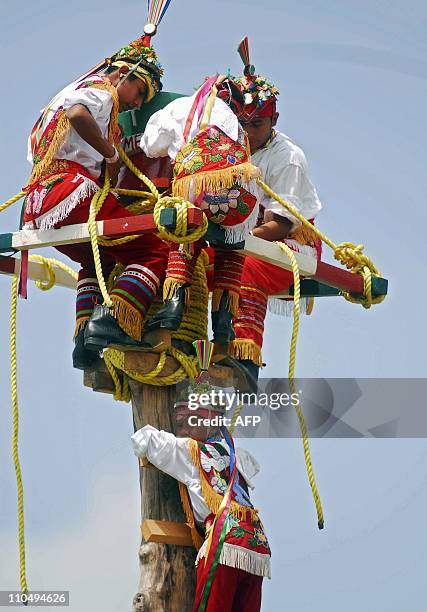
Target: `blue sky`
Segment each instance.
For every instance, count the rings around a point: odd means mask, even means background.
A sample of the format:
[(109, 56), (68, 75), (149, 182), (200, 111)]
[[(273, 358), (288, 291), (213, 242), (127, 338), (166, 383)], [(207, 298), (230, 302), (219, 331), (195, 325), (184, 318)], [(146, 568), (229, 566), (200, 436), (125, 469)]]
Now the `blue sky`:
[[(313, 316), (303, 319), (298, 346), (297, 372), (300, 377), (426, 377), (424, 318), (425, 288), (425, 112), (427, 67), (425, 31), (427, 13), (424, 2), (311, 0), (230, 3), (174, 0), (154, 42), (166, 70), (165, 89), (188, 92), (208, 73), (240, 67), (236, 47), (243, 34), (249, 34), (253, 63), (280, 87), (280, 127), (305, 149), (313, 179), (324, 207), (317, 224), (335, 241), (361, 242), (390, 283), (390, 294), (383, 304), (369, 311), (337, 299), (317, 300)], [(130, 407), (82, 388), (81, 373), (71, 369), (74, 297), (70, 291), (58, 287), (45, 294), (31, 286), (29, 300), (18, 305), (18, 345), (21, 428), (21, 456), (25, 489), (28, 581), (33, 589), (71, 589), (71, 612), (88, 609), (120, 612), (128, 609), (138, 581), (139, 495), (137, 468), (129, 442), (132, 425)], [(262, 465), (254, 500), (261, 509), (273, 550), (273, 580), (265, 585), (263, 610), (350, 612), (423, 612), (426, 545), (422, 530), (427, 498), (427, 443), (423, 440), (329, 440), (312, 440), (313, 462), (326, 513), (326, 530), (318, 533), (299, 440), (245, 441)], [(30, 6), (15, 3), (3, 11), (1, 29), (3, 94), (2, 98), (0, 202), (17, 192), (27, 180), (26, 139), (40, 109), (56, 91), (99, 60), (138, 35), (145, 21), (145, 3), (123, 0), (119, 8), (111, 0), (65, 3), (42, 0)], [(0, 390), (0, 589), (19, 588), (16, 532), (16, 496), (11, 457), (8, 338), (10, 279), (0, 276), (0, 367), (2, 372)], [(269, 315), (265, 340), (266, 377), (286, 375), (291, 321)], [(12, 231), (18, 223), (18, 205), (0, 216), (0, 231)]]

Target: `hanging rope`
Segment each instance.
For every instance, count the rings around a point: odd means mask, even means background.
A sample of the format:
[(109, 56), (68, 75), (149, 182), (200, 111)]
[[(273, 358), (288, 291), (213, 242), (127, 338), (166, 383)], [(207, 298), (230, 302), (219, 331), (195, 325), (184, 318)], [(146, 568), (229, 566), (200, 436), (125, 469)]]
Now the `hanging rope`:
[[(18, 529), (19, 551), (20, 573), (20, 584), (22, 593), (27, 594), (28, 590), (26, 574), (25, 534), (24, 515), (24, 498), (22, 478), (22, 472), (19, 457), (19, 446), (18, 442), (19, 430), (19, 414), (17, 380), (17, 356), (16, 356), (17, 316), (18, 275), (13, 275), (12, 286), (10, 313), (10, 360), (13, 432), (12, 435), (12, 452), (15, 471), (17, 489), (18, 509)], [(55, 283), (55, 268), (60, 268), (68, 274), (77, 282), (77, 274), (73, 269), (62, 262), (55, 259), (50, 259), (37, 255), (29, 255), (29, 261), (36, 261), (46, 266), (49, 278), (48, 281), (35, 281), (38, 288), (45, 291), (51, 289)]]

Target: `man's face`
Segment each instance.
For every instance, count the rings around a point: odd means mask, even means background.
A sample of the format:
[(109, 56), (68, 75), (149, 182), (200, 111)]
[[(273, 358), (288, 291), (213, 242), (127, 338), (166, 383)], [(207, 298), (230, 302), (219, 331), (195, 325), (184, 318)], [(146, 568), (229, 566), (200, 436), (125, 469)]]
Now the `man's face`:
[(252, 154), (264, 146), (269, 139), (270, 138), (272, 129), (277, 121), (277, 115), (270, 117), (254, 117), (250, 122), (241, 122), (243, 128), (246, 132), (248, 136), (251, 152)]
[(119, 99), (119, 111), (121, 112), (140, 108), (146, 97), (146, 85), (141, 79), (137, 78), (132, 80), (128, 78), (118, 86), (117, 90)]
[(218, 432), (218, 424), (212, 425), (207, 423), (205, 419), (211, 420), (215, 417), (219, 417), (223, 416), (223, 412), (217, 412), (211, 408), (204, 409), (200, 408), (194, 411), (192, 410), (184, 410), (178, 411), (175, 415), (176, 431), (178, 437), (188, 437), (199, 440), (205, 440), (214, 435)]

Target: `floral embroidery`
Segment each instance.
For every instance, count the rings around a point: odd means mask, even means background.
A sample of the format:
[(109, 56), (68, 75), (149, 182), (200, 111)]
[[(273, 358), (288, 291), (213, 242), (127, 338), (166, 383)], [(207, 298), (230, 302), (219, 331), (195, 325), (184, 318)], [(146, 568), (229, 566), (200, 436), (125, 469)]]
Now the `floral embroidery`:
[(226, 481), (222, 478), (219, 476), (213, 476), (210, 481), (213, 489), (218, 493), (224, 495), (227, 490), (228, 486)]
[(176, 156), (174, 170), (175, 177), (182, 175), (190, 175), (202, 169), (204, 171), (214, 171), (219, 169), (226, 168), (237, 163), (247, 162), (248, 158), (244, 133), (239, 133), (239, 137), (237, 142), (233, 141), (224, 133), (216, 127), (209, 127), (183, 146)]
[(197, 202), (201, 209), (207, 214), (208, 218), (216, 223), (220, 223), (224, 220), (226, 216), (232, 217), (235, 215), (247, 215), (252, 209), (256, 199), (254, 195), (250, 193), (242, 187), (236, 185), (230, 189), (221, 189), (219, 191), (201, 194)]
[(176, 156), (175, 165), (175, 169), (184, 170), (188, 174), (192, 174), (198, 170), (203, 167), (203, 159), (201, 155), (202, 149), (196, 146), (193, 140), (191, 142), (183, 146)]
[(205, 444), (201, 450), (200, 457), (201, 465), (205, 472), (209, 473), (213, 469), (218, 472), (220, 472), (225, 469), (229, 467), (230, 463), (230, 459), (228, 455), (220, 455), (220, 454), (215, 447), (209, 444)]

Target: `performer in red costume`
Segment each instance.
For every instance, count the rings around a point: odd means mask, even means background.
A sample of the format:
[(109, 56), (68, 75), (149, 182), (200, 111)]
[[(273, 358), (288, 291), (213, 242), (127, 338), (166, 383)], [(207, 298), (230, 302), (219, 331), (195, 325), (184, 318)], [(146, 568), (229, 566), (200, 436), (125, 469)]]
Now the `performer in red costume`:
[[(107, 167), (113, 186), (117, 180), (120, 162), (115, 143), (120, 143), (120, 130), (118, 124), (118, 113), (140, 107), (142, 103), (150, 101), (161, 88), (162, 68), (150, 43), (150, 36), (145, 35), (116, 52), (93, 71), (75, 81), (58, 93), (43, 111), (32, 132), (29, 141), (29, 160), (33, 165), (25, 203), (24, 228), (50, 229), (88, 221), (91, 199), (102, 183), (104, 171)], [(125, 266), (124, 272), (115, 280), (111, 293), (113, 305), (111, 311), (100, 305), (101, 295), (94, 267), (91, 245), (87, 244), (65, 245), (57, 249), (81, 265), (78, 282), (76, 312), (75, 348), (73, 354), (73, 365), (79, 368), (89, 367), (97, 358), (97, 352), (108, 346), (123, 348), (143, 348), (146, 344), (141, 342), (142, 321), (164, 277), (169, 247), (155, 236), (151, 235), (138, 238), (130, 243), (112, 247), (100, 247), (105, 277), (117, 261)], [(97, 216), (99, 220), (126, 217), (132, 214), (110, 193)]]
[[(196, 595), (193, 611), (218, 612), (259, 612), (261, 608), (261, 597), (263, 577), (270, 577), (270, 550), (258, 512), (251, 503), (248, 489), (253, 489), (252, 479), (259, 471), (259, 465), (248, 451), (234, 447), (226, 431), (215, 426), (205, 425), (206, 421), (225, 417), (219, 406), (200, 407), (189, 409), (187, 401), (176, 403), (175, 410), (178, 437), (148, 425), (137, 431), (131, 438), (136, 456), (147, 458), (151, 464), (179, 481), (181, 497), (188, 524), (192, 526), (193, 540), (199, 549), (196, 561), (197, 571)], [(230, 508), (226, 519), (225, 538), (222, 546), (210, 589), (207, 585), (207, 573), (210, 566), (204, 562), (209, 559), (208, 540), (215, 517), (229, 487), (234, 459), (237, 467), (233, 481)], [(211, 546), (217, 546), (213, 538)]]
[[(303, 151), (286, 135), (275, 129), (279, 115), (276, 106), (278, 90), (267, 78), (255, 74), (255, 68), (250, 64), (247, 37), (239, 46), (239, 53), (245, 65), (244, 74), (236, 79), (244, 97), (244, 107), (239, 119), (249, 137), (253, 164), (260, 169), (262, 179), (276, 193), (295, 207), (301, 214), (312, 222), (322, 207), (315, 189), (309, 178), (307, 163)], [(251, 374), (257, 379), (259, 368), (262, 364), (262, 347), (264, 324), (269, 296), (274, 296), (288, 288), (293, 282), (292, 273), (251, 257), (245, 257), (238, 315), (234, 321), (236, 338), (232, 344), (231, 352)], [(308, 230), (279, 203), (260, 190), (259, 198), (260, 216), (257, 225), (252, 231), (253, 235), (271, 241), (284, 241), (292, 250), (319, 258), (321, 253), (321, 243), (314, 233)], [(293, 303), (287, 300), (270, 300), (271, 309), (278, 314), (287, 314)]]

